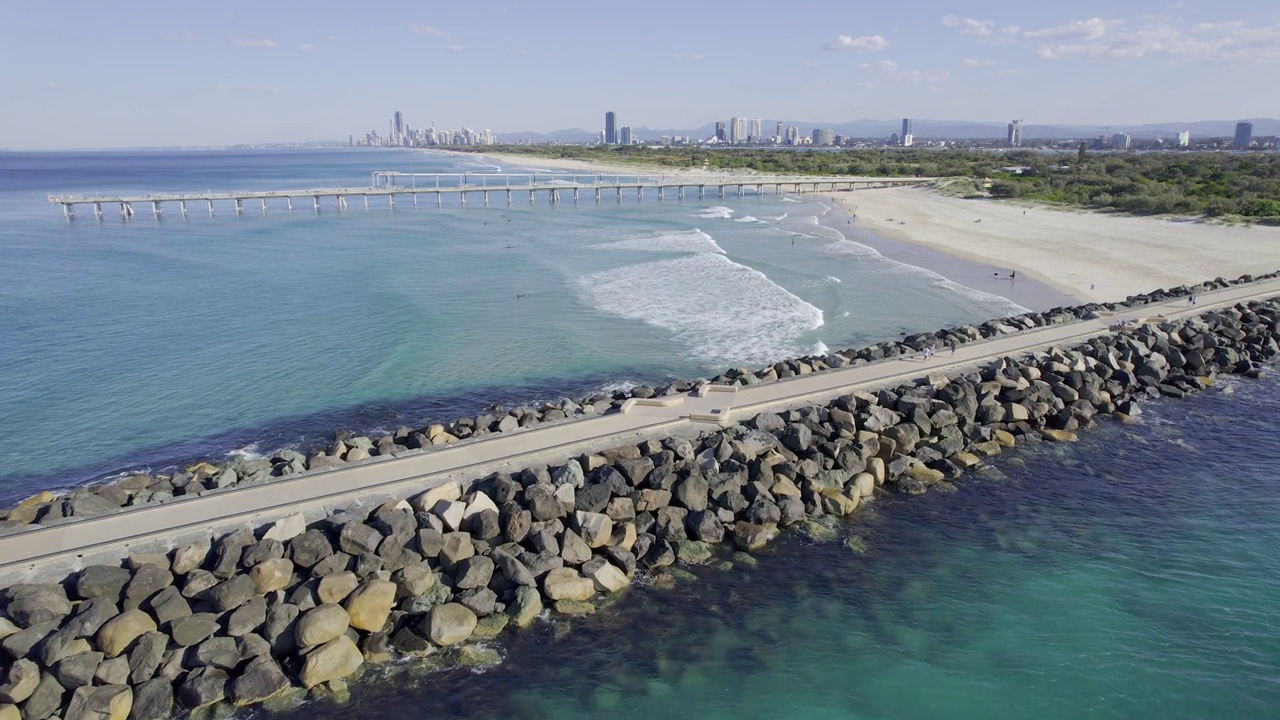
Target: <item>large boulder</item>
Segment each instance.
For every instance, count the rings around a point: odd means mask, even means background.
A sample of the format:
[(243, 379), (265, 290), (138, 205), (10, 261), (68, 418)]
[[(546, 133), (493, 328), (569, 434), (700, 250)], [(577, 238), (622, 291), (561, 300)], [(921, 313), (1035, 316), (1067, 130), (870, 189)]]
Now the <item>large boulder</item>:
[(517, 628), (527, 628), (541, 613), (543, 608), (540, 594), (534, 587), (520, 586), (516, 590), (514, 599), (507, 609), (511, 617), (511, 621)]
[(0, 702), (11, 703), (15, 704), (24, 701), (34, 693), (41, 679), (40, 669), (34, 662), (24, 659), (18, 659), (9, 668), (3, 684), (0, 684)]
[(167, 720), (173, 716), (172, 710), (174, 698), (173, 686), (169, 678), (159, 677), (142, 683), (134, 688), (133, 700), (129, 720)]
[(457, 564), (454, 573), (454, 582), (455, 588), (462, 590), (478, 588), (487, 586), (493, 574), (495, 567), (495, 561), (487, 556), (480, 555), (468, 558)]
[(249, 600), (255, 593), (255, 584), (249, 575), (235, 575), (229, 579), (211, 588), (206, 592), (219, 612), (224, 612), (233, 610)]
[(301, 677), (303, 687), (312, 688), (319, 684), (341, 679), (353, 673), (365, 664), (365, 657), (347, 635), (341, 635), (307, 653), (306, 659), (303, 663)]
[(96, 636), (97, 645), (107, 658), (114, 658), (127, 650), (137, 637), (149, 632), (154, 632), (158, 629), (155, 621), (146, 613), (139, 610), (127, 610), (108, 621), (100, 628)]
[(179, 689), (177, 695), (179, 702), (186, 708), (193, 709), (211, 705), (224, 699), (229, 676), (225, 670), (212, 667), (202, 667), (189, 673), (182, 685)]
[(380, 632), (386, 624), (396, 599), (397, 585), (389, 580), (370, 579), (352, 592), (346, 601), (346, 609), (349, 616), (349, 623), (351, 627), (368, 632)]
[(72, 612), (72, 606), (61, 586), (53, 584), (28, 585), (11, 587), (6, 591), (10, 600), (6, 612), (17, 626), (25, 628), (37, 624), (55, 621), (59, 621)]
[(595, 586), (591, 579), (582, 577), (575, 569), (567, 567), (551, 569), (543, 579), (543, 586), (545, 594), (552, 600), (587, 600), (595, 594)]
[(294, 566), (291, 560), (284, 558), (268, 559), (252, 567), (249, 575), (255, 594), (263, 595), (288, 587), (292, 578)]
[(630, 582), (629, 578), (618, 568), (602, 558), (598, 558), (583, 565), (583, 571), (593, 584), (593, 589), (600, 592), (613, 593), (626, 587)]
[(22, 706), (22, 715), (25, 720), (42, 720), (49, 717), (63, 708), (67, 690), (49, 673), (43, 673), (35, 690)]
[(442, 646), (450, 646), (464, 641), (474, 632), (478, 619), (474, 612), (459, 603), (446, 603), (433, 607), (428, 616), (426, 623), (426, 634), (436, 644)]
[(85, 686), (76, 689), (64, 715), (65, 720), (127, 720), (133, 705), (133, 691), (128, 685), (108, 685), (99, 687)]
[(242, 706), (259, 703), (282, 692), (290, 687), (290, 681), (276, 662), (270, 656), (259, 656), (249, 663), (240, 675), (231, 683), (228, 692), (231, 702), (238, 706)]
[(295, 627), (295, 639), (299, 647), (307, 648), (327, 643), (344, 634), (350, 623), (350, 617), (346, 609), (337, 604), (323, 604), (312, 609), (300, 616)]
[(214, 634), (219, 628), (216, 615), (211, 613), (199, 613), (173, 619), (169, 624), (168, 633), (176, 644), (183, 647), (191, 646), (200, 643)]
[(605, 546), (609, 541), (612, 535), (613, 521), (607, 514), (592, 512), (577, 511), (575, 515), (575, 521), (582, 539), (591, 548), (597, 548)]
[(100, 565), (91, 565), (80, 571), (75, 583), (75, 594), (82, 599), (106, 598), (119, 603), (124, 588), (129, 582), (131, 578), (129, 571), (120, 567)]

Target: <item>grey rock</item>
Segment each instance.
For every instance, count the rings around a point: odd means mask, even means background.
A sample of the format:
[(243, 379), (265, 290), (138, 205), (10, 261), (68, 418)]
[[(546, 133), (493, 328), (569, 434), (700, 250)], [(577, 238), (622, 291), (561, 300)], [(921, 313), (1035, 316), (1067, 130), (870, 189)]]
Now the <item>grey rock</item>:
[(459, 589), (472, 589), (487, 586), (495, 568), (494, 560), (486, 556), (472, 556), (461, 561), (455, 566), (454, 575), (455, 579), (454, 586)]
[(297, 566), (311, 568), (321, 561), (334, 553), (334, 549), (327, 536), (321, 531), (317, 529), (311, 529), (291, 539), (288, 544), (289, 557)]
[(230, 671), (235, 669), (241, 659), (239, 650), (235, 639), (223, 636), (208, 638), (195, 648), (191, 656), (192, 662), (199, 667), (210, 667), (219, 668)]
[(230, 679), (228, 673), (222, 669), (209, 667), (202, 667), (189, 674), (177, 693), (177, 699), (182, 706), (193, 709), (210, 705), (224, 699), (227, 685)]
[(167, 679), (163, 678), (155, 678), (140, 684), (134, 688), (133, 705), (127, 720), (167, 720), (172, 717), (174, 696), (172, 683)]
[(226, 633), (232, 637), (239, 637), (255, 630), (265, 623), (267, 610), (267, 603), (265, 597), (257, 596), (252, 598), (236, 609), (226, 619)]
[(280, 657), (296, 649), (295, 634), (295, 629), (300, 610), (298, 606), (285, 603), (269, 607), (262, 635), (271, 645), (273, 654)]
[(121, 600), (121, 594), (125, 586), (131, 579), (129, 571), (123, 568), (103, 565), (92, 565), (81, 570), (75, 582), (75, 590), (76, 596), (83, 599), (100, 598), (105, 598), (117, 603)]
[(161, 632), (149, 632), (139, 637), (128, 654), (128, 662), (130, 670), (129, 683), (135, 685), (148, 680), (153, 677), (162, 660), (170, 638)]
[(514, 585), (532, 587), (536, 586), (536, 579), (528, 568), (515, 556), (505, 551), (495, 550), (491, 555), (494, 562), (508, 582)]
[(61, 586), (50, 584), (28, 584), (9, 588), (6, 593), (10, 599), (6, 612), (11, 619), (20, 627), (29, 627), (35, 624), (59, 621), (72, 612), (72, 606)]
[(139, 607), (143, 602), (162, 590), (173, 585), (173, 575), (168, 568), (161, 567), (151, 564), (144, 564), (136, 570), (125, 589), (125, 607)]
[(240, 563), (243, 568), (251, 568), (265, 561), (284, 557), (285, 549), (282, 541), (272, 538), (265, 538), (244, 548)]
[(224, 612), (232, 610), (247, 602), (254, 594), (254, 585), (249, 575), (237, 575), (210, 589), (207, 594), (219, 612)]
[(692, 475), (677, 483), (674, 492), (675, 499), (685, 508), (691, 512), (697, 512), (706, 510), (708, 503), (708, 484), (705, 479), (697, 475)]
[(363, 553), (374, 553), (384, 537), (377, 530), (362, 523), (351, 522), (343, 526), (339, 536), (339, 548), (344, 552), (357, 556)]
[(22, 707), (22, 720), (44, 720), (60, 710), (64, 705), (66, 697), (66, 689), (49, 673), (43, 673), (35, 690)]
[(58, 628), (58, 624), (55, 620), (51, 622), (39, 623), (12, 634), (0, 641), (0, 647), (8, 657), (17, 660), (32, 655), (37, 645)]
[(168, 631), (170, 636), (177, 645), (185, 647), (197, 644), (212, 636), (219, 628), (216, 615), (209, 613), (201, 613), (175, 618), (170, 622)]
[(188, 616), (192, 614), (189, 604), (176, 587), (172, 586), (163, 589), (145, 603), (143, 607), (147, 607), (160, 627), (180, 617)]
[(91, 684), (98, 668), (105, 658), (104, 653), (92, 651), (69, 656), (64, 658), (54, 666), (53, 673), (58, 682), (66, 688), (72, 690), (78, 687)]
[(222, 579), (230, 578), (236, 574), (244, 548), (256, 543), (256, 539), (252, 531), (248, 528), (243, 528), (222, 538), (215, 543), (215, 560), (212, 571), (215, 576)]
[(195, 599), (202, 596), (208, 590), (218, 584), (218, 578), (208, 571), (198, 569), (193, 570), (186, 574), (182, 590), (183, 597), (190, 599)]
[(239, 706), (258, 703), (282, 692), (290, 686), (290, 682), (278, 664), (269, 657), (258, 657), (248, 664), (240, 675), (229, 686), (229, 696), (232, 702)]
[(497, 602), (497, 595), (489, 587), (467, 590), (457, 595), (456, 601), (469, 609), (478, 617), (482, 617), (494, 613)]

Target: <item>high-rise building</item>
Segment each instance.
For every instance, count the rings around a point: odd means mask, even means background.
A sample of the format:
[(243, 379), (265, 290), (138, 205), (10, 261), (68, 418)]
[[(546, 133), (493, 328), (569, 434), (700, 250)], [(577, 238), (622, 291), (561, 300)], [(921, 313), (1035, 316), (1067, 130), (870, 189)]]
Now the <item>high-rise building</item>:
[(623, 126), (620, 131), (620, 144), (626, 146), (631, 145), (633, 141), (632, 136), (632, 129), (628, 126)]
[(913, 141), (913, 124), (911, 118), (902, 118), (902, 129), (900, 137), (900, 144), (904, 147), (911, 146)]
[(729, 136), (729, 140), (731, 144), (740, 144), (746, 142), (747, 138), (747, 123), (746, 118), (734, 117), (730, 119)]
[(727, 142), (726, 123), (722, 121), (717, 121), (715, 124), (715, 139), (719, 142)]
[(1112, 135), (1112, 147), (1119, 150), (1126, 150), (1130, 148), (1132, 143), (1131, 137), (1127, 133), (1119, 132)]
[(1022, 142), (1022, 119), (1012, 121), (1008, 126), (1007, 139), (1008, 146), (1013, 147), (1019, 147)]
[(618, 140), (616, 129), (616, 117), (614, 111), (608, 111), (605, 115), (604, 143), (611, 145), (617, 144)]
[(830, 129), (819, 129), (812, 130), (812, 143), (816, 146), (829, 146), (833, 144), (833, 134)]
[(784, 141), (785, 135), (784, 126), (783, 122), (778, 121), (776, 127), (775, 142), (780, 143)]
[(786, 143), (793, 146), (799, 144), (799, 130), (797, 126), (789, 126), (786, 131)]
[(399, 111), (395, 111), (393, 118), (392, 136), (391, 140), (393, 145), (401, 145), (403, 140), (404, 128), (402, 113)]
[(1252, 140), (1253, 124), (1250, 122), (1238, 122), (1236, 125), (1233, 146), (1236, 149), (1247, 149), (1250, 147)]
[(759, 117), (751, 120), (750, 131), (748, 135), (748, 142), (760, 143), (762, 140), (762, 121)]
[(1183, 131), (1178, 133), (1177, 138), (1177, 146), (1183, 148), (1189, 147), (1190, 143), (1190, 131)]

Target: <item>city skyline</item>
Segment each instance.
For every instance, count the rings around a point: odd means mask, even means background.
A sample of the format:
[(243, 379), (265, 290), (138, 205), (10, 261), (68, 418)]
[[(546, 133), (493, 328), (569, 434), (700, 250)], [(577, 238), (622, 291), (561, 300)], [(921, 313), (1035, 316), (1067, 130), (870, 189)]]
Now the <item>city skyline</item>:
[[(53, 6), (26, 4), (10, 8), (0, 35), (0, 57), (11, 67), (33, 70), (0, 78), (5, 104), (0, 114), (0, 145), (17, 148), (119, 147), (169, 145), (215, 145), (336, 140), (367, 124), (373, 108), (399, 107), (407, 117), (431, 117), (444, 127), (490, 127), (497, 135), (598, 125), (602, 105), (628, 120), (628, 127), (692, 127), (721, 114), (719, 108), (755, 108), (752, 118), (800, 117), (831, 122), (856, 117), (1047, 118), (1058, 124), (1119, 126), (1171, 120), (1274, 117), (1279, 113), (1269, 84), (1249, 80), (1280, 63), (1280, 9), (1256, 0), (1218, 7), (1201, 0), (1171, 6), (1152, 0), (1117, 5), (1090, 1), (1066, 7), (969, 7), (925, 0), (905, 15), (892, 6), (869, 5), (852, 18), (835, 2), (806, 3), (779, 14), (749, 7), (706, 25), (655, 20), (641, 33), (618, 32), (630, 9), (570, 2), (551, 12), (515, 1), (482, 14), (451, 6), (399, 13), (354, 13), (339, 3), (222, 4), (213, 12), (146, 1), (121, 9), (72, 0)], [(634, 55), (646, 61), (622, 83), (611, 65), (584, 59)], [(646, 9), (657, 19), (677, 14), (681, 5), (660, 0)], [(754, 58), (749, 70), (731, 62), (750, 41)]]

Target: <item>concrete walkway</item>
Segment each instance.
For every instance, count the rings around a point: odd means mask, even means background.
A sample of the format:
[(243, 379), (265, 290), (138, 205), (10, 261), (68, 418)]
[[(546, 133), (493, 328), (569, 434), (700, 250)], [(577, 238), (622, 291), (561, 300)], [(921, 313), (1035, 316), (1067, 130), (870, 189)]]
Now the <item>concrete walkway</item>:
[(646, 439), (696, 433), (761, 413), (823, 402), (857, 390), (896, 385), (932, 374), (947, 373), (1051, 345), (1069, 345), (1110, 332), (1109, 326), (1120, 320), (1140, 321), (1157, 315), (1172, 319), (1201, 313), (1211, 308), (1280, 295), (1280, 279), (1203, 294), (1194, 308), (1185, 299), (1143, 307), (1104, 318), (1042, 328), (959, 346), (954, 356), (946, 349), (929, 361), (913, 356), (817, 373), (760, 385), (707, 390), (694, 394), (628, 402), (621, 413), (515, 431), (456, 445), (253, 485), (233, 487), (200, 495), (45, 527), (0, 537), (0, 586), (37, 577), (58, 576), (94, 562), (114, 563), (130, 553), (162, 549), (245, 526), (257, 526), (294, 513), (303, 513), (309, 521), (322, 517), (333, 508), (405, 497), (451, 480), (467, 480), (539, 464), (555, 464), (582, 453)]

